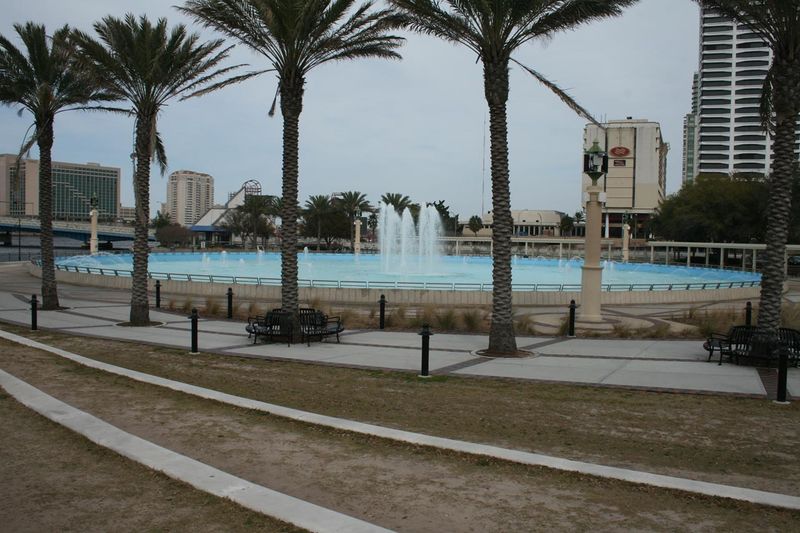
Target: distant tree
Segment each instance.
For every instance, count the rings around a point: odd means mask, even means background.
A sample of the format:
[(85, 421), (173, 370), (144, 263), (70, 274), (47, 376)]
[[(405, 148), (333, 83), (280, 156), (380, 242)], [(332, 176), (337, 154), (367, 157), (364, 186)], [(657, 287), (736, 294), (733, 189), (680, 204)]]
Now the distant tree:
[(580, 210), (575, 212), (574, 217), (573, 215), (574, 224), (578, 225), (584, 222), (585, 216), (583, 210)]
[(237, 209), (233, 209), (228, 211), (222, 224), (223, 228), (230, 232), (231, 236), (237, 236), (241, 238), (244, 246), (249, 236), (253, 226), (249, 222), (247, 214), (243, 211)]
[(257, 248), (259, 236), (259, 228), (262, 228), (264, 222), (270, 215), (273, 203), (273, 197), (264, 195), (250, 195), (245, 197), (244, 203), (235, 209), (245, 214), (246, 220), (250, 227), (247, 232), (252, 238), (252, 245), (254, 249)]
[(375, 234), (379, 223), (378, 216), (377, 212), (372, 212), (369, 216), (367, 223), (367, 227), (371, 234), (371, 238), (374, 242), (375, 238)]
[(334, 207), (344, 212), (348, 218), (350, 225), (350, 248), (354, 251), (354, 228), (356, 217), (361, 213), (371, 212), (374, 209), (367, 199), (365, 194), (357, 191), (348, 191), (343, 193), (334, 199)]
[(322, 236), (322, 226), (326, 216), (331, 212), (332, 208), (330, 198), (326, 195), (312, 195), (306, 202), (303, 212), (303, 216), (307, 225), (311, 225), (316, 229), (317, 249), (319, 252)]
[(172, 223), (160, 226), (156, 228), (155, 236), (156, 238), (162, 246), (181, 246), (186, 245), (192, 242), (193, 234), (190, 230), (176, 223)]
[(439, 214), (442, 227), (446, 235), (454, 235), (457, 233), (458, 215), (451, 215), (449, 206), (445, 204), (444, 200), (440, 200), (426, 205), (433, 206)]
[[(679, 192), (667, 198), (652, 221), (651, 231), (661, 238), (694, 242), (737, 242), (764, 241), (768, 214), (768, 184), (761, 176), (749, 174), (726, 175), (722, 174), (699, 174), (696, 179), (685, 184)], [(796, 243), (800, 232), (800, 214), (794, 212), (789, 221), (788, 234)], [(794, 192), (796, 199), (800, 188), (795, 175)]]
[(172, 222), (169, 214), (161, 211), (158, 211), (152, 221), (151, 226), (156, 229), (170, 225)]
[(469, 219), (468, 228), (473, 232), (474, 236), (477, 236), (477, 232), (483, 228), (483, 221), (479, 216), (475, 215)]
[(405, 209), (410, 207), (414, 204), (407, 195), (403, 195), (399, 193), (386, 193), (381, 196), (381, 202), (394, 207), (396, 212), (401, 215)]
[(560, 222), (560, 231), (562, 236), (571, 234), (574, 229), (575, 225), (575, 221), (572, 216), (566, 215), (562, 215)]

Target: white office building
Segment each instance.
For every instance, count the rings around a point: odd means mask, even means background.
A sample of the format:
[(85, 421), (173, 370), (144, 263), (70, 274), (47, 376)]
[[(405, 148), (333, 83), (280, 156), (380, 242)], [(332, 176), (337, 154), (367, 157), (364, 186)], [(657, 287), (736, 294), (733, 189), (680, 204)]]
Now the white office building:
[(214, 205), (214, 181), (212, 176), (194, 171), (180, 170), (170, 174), (167, 186), (167, 200), (166, 207), (171, 221), (186, 227), (192, 226), (196, 222)]
[(698, 173), (768, 173), (771, 165), (771, 138), (761, 125), (760, 100), (763, 84), (771, 62), (771, 50), (760, 36), (745, 25), (739, 24), (708, 9), (700, 9), (699, 87), (693, 89), (694, 95), (699, 88), (699, 104), (693, 111), (695, 121), (687, 121), (686, 128), (694, 128), (694, 135), (686, 130), (684, 134), (686, 139), (694, 137), (696, 152), (689, 144), (684, 147), (685, 181), (693, 179)]

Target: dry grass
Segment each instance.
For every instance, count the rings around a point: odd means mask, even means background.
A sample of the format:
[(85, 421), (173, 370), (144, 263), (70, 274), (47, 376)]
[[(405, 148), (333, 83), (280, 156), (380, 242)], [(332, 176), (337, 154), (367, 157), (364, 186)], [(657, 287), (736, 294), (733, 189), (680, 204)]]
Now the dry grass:
[(212, 316), (227, 316), (227, 307), (224, 311), (219, 300), (214, 298), (207, 298), (205, 304), (205, 314)]
[(800, 432), (800, 402), (778, 408), (766, 400), (714, 395), (673, 394), (496, 379), (469, 379), (447, 376), (424, 382), (407, 373), (363, 370), (287, 362), (242, 359), (206, 354), (189, 358), (185, 351), (91, 338), (67, 336), (44, 331), (32, 334), (16, 327), (17, 332), (90, 357), (129, 368), (246, 397), (326, 414), (441, 436), (547, 453), (564, 457), (783, 492), (800, 495), (800, 463), (793, 461)]
[(517, 316), (514, 322), (515, 333), (518, 335), (536, 335), (536, 329), (534, 323), (533, 317), (530, 315), (520, 315), (522, 316)]

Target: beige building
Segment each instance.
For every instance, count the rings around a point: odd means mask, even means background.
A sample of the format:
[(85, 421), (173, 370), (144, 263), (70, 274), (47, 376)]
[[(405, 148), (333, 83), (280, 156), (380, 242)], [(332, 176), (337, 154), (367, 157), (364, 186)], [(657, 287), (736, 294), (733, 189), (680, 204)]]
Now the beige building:
[[(560, 230), (561, 220), (564, 215), (562, 212), (553, 210), (512, 210), (513, 232), (513, 237), (560, 237)], [(481, 217), (484, 228), (477, 232), (477, 236), (492, 236), (493, 219), (491, 211)], [(458, 221), (463, 228), (463, 236), (474, 236), (468, 226), (469, 219)]]
[(167, 200), (166, 205), (171, 221), (187, 227), (191, 226), (201, 218), (214, 204), (214, 184), (213, 177), (207, 174), (184, 170), (180, 170), (170, 174), (167, 186)]
[[(623, 221), (628, 220), (633, 238), (645, 238), (647, 222), (665, 198), (667, 154), (670, 144), (663, 142), (659, 123), (629, 118), (625, 120), (610, 121), (601, 128), (594, 124), (587, 125), (584, 131), (583, 150), (588, 150), (596, 140), (602, 149), (608, 153), (608, 173), (597, 182), (604, 189), (604, 219), (603, 224), (605, 237), (621, 237)], [(584, 198), (591, 179), (583, 173), (582, 190)]]
[[(80, 164), (52, 161), (53, 198), (53, 212), (55, 220), (88, 220), (93, 196), (96, 200), (100, 220), (115, 220), (119, 213), (121, 172), (119, 168), (101, 166), (97, 163)], [(11, 216), (39, 216), (39, 160), (21, 159), (18, 172), (16, 155), (4, 154), (0, 156), (0, 215)]]

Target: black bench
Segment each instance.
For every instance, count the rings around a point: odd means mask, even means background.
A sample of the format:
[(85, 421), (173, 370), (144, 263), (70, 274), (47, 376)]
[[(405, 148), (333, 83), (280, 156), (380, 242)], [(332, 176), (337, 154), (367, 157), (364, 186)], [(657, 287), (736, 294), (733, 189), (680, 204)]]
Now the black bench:
[(774, 340), (760, 334), (758, 328), (754, 327), (747, 342), (731, 349), (733, 359), (738, 364), (742, 362), (750, 364), (761, 364), (765, 366), (778, 365), (781, 353), (785, 352), (790, 365), (797, 366), (800, 359), (800, 332), (790, 328), (779, 328), (778, 333), (777, 346)]
[(749, 351), (752, 337), (757, 328), (753, 326), (734, 326), (725, 334), (713, 333), (702, 346), (709, 352), (708, 360), (709, 362), (715, 353), (719, 353), (719, 365), (722, 364), (723, 357), (727, 357), (738, 364), (737, 355)]
[(258, 342), (259, 336), (268, 342), (272, 342), (277, 338), (285, 338), (289, 346), (293, 336), (293, 323), (291, 313), (285, 312), (278, 310), (269, 311), (264, 317), (254, 317), (248, 318), (248, 325), (245, 329), (254, 337), (254, 345)]
[(322, 341), (329, 336), (335, 335), (338, 343), (340, 340), (339, 335), (344, 329), (340, 317), (326, 315), (320, 311), (313, 309), (299, 309), (299, 320), (301, 335), (301, 342), (305, 341), (309, 347), (311, 339), (317, 337)]

